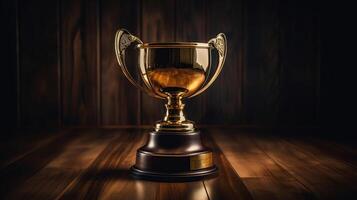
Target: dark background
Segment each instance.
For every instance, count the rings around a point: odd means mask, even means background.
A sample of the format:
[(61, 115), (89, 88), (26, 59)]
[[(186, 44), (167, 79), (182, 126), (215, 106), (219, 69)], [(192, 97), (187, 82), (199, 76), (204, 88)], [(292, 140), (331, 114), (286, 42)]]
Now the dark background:
[[(353, 34), (349, 29), (354, 23), (351, 10), (348, 5), (323, 3), (317, 1), (295, 0), (290, 1), (276, 0), (134, 0), (87, 0), (28, 0), (6, 1), (2, 0), (1, 4), (2, 92), (2, 115), (5, 128), (45, 128), (49, 127), (150, 125), (163, 116), (163, 102), (141, 93), (129, 83), (119, 69), (114, 54), (114, 36), (117, 29), (126, 28), (145, 42), (186, 41), (198, 41), (205, 42), (220, 32), (224, 32), (228, 39), (228, 54), (224, 69), (215, 83), (204, 93), (198, 97), (186, 101), (186, 112), (188, 117), (202, 125), (273, 127), (319, 127), (329, 131), (325, 134), (346, 135), (354, 135), (349, 130), (354, 127), (354, 74), (348, 71), (356, 66), (349, 62), (355, 57), (352, 42)], [(342, 127), (344, 131), (337, 131)]]

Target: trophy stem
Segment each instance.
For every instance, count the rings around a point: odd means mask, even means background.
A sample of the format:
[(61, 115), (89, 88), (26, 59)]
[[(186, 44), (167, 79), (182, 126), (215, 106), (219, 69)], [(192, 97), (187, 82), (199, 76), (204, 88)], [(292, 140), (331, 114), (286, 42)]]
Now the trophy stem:
[(166, 109), (166, 113), (164, 118), (163, 120), (156, 123), (155, 131), (164, 131), (185, 132), (190, 132), (194, 131), (194, 125), (192, 121), (187, 120), (185, 116), (183, 111), (185, 104), (183, 104), (182, 100), (184, 92), (172, 92), (168, 93), (167, 91), (167, 102), (165, 105)]
[(165, 104), (166, 110), (166, 114), (164, 118), (164, 121), (171, 123), (180, 123), (186, 120), (183, 111), (185, 104), (182, 103), (182, 97), (180, 96), (171, 96), (167, 97), (168, 102)]

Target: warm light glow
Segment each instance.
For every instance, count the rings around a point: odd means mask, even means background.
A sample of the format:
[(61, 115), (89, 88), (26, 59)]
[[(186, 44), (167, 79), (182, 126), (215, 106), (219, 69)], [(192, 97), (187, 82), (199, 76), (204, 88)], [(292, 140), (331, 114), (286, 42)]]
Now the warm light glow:
[(200, 146), (198, 145), (191, 145), (185, 150), (188, 151), (194, 151), (199, 150)]
[(184, 96), (189, 96), (195, 92), (200, 88), (203, 83), (205, 79), (205, 73), (203, 70), (188, 68), (163, 68), (161, 69), (156, 69), (148, 71), (148, 77), (154, 88), (156, 92), (160, 93), (162, 89), (173, 87), (177, 88), (181, 88), (188, 91)]
[(189, 199), (196, 199), (194, 200), (202, 199), (206, 199), (207, 195), (205, 190), (204, 187), (195, 187), (192, 192)]

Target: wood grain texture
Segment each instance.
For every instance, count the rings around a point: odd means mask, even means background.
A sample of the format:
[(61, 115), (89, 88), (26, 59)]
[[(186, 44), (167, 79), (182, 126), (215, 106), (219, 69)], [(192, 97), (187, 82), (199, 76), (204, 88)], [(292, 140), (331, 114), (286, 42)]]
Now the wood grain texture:
[(60, 132), (60, 133), (56, 130), (51, 131), (49, 130), (40, 130), (42, 131), (34, 130), (30, 130), (32, 131), (26, 130), (28, 131), (19, 131), (13, 132), (12, 136), (8, 138), (2, 139), (0, 143), (0, 169), (4, 168), (36, 150), (50, 143), (59, 138), (68, 131), (66, 130)]
[(25, 182), (18, 185), (16, 191), (9, 195), (9, 199), (23, 199), (27, 197), (31, 197), (31, 199), (57, 199), (65, 191), (68, 186), (75, 182), (84, 170), (88, 168), (91, 163), (96, 159), (111, 140), (116, 137), (112, 134), (104, 134), (107, 132), (102, 132), (102, 134), (97, 134), (96, 130), (86, 130), (78, 133), (78, 137), (72, 138), (69, 143), (64, 143), (60, 153), (52, 157), (52, 160)]
[(309, 141), (306, 143), (316, 147), (321, 151), (322, 151), (335, 158), (337, 158), (341, 161), (342, 161), (348, 165), (353, 167), (356, 168), (357, 166), (357, 157), (354, 156), (357, 152), (354, 146), (353, 141), (348, 141), (342, 144), (338, 142), (333, 141), (324, 139), (317, 138), (313, 138), (309, 137)]
[[(320, 95), (320, 13), (317, 3), (296, 0), (287, 2), (275, 0), (262, 1), (258, 0), (248, 1), (243, 0), (203, 1), (158, 0), (153, 2), (139, 0), (129, 1), (120, 0), (60, 1), (16, 1), (4, 0), (2, 8), (9, 19), (4, 18), (4, 23), (7, 49), (4, 61), (7, 76), (3, 79), (6, 105), (5, 112), (8, 126), (35, 127), (137, 125), (153, 125), (155, 121), (162, 119), (164, 114), (164, 101), (150, 97), (131, 85), (118, 67), (114, 52), (114, 34), (120, 28), (125, 28), (145, 42), (194, 41), (206, 42), (220, 32), (226, 33), (228, 40), (228, 54), (223, 70), (214, 84), (200, 96), (186, 100), (186, 116), (199, 124), (218, 125), (264, 125), (273, 126), (288, 125), (313, 126), (326, 121), (326, 116), (321, 122), (321, 112), (326, 113), (329, 104), (325, 103), (321, 111), (319, 102), (334, 102), (320, 99), (333, 96)], [(138, 80), (137, 53), (135, 49), (129, 48), (127, 54), (127, 66)], [(335, 84), (328, 83), (323, 91), (330, 93), (329, 89), (336, 89)], [(334, 70), (327, 69), (326, 73), (333, 74)], [(323, 79), (324, 84), (333, 79)], [(215, 66), (216, 55), (212, 59)]]
[[(352, 189), (357, 189), (353, 185), (354, 182), (357, 181), (357, 170), (356, 172), (357, 167), (353, 165), (353, 159), (348, 159), (352, 161), (346, 161), (338, 156), (334, 157), (329, 154), (335, 152), (335, 150), (326, 151), (326, 149), (321, 149), (313, 144), (302, 139), (293, 139), (289, 138), (284, 140), (291, 145), (291, 148), (296, 148), (296, 150), (301, 152), (314, 159), (320, 164), (325, 166), (330, 170), (329, 175), (333, 176), (338, 182), (342, 182), (342, 185), (352, 186)], [(344, 177), (350, 177), (349, 179), (345, 179)]]
[(214, 157), (214, 161), (217, 166), (219, 170), (219, 176), (212, 179), (204, 180), (205, 187), (209, 196), (211, 200), (228, 199), (253, 199), (250, 193), (236, 172), (232, 169), (231, 164), (224, 155), (221, 150), (216, 143), (210, 136), (205, 133), (204, 142), (208, 147), (212, 148), (213, 152), (215, 153)]
[[(140, 15), (140, 6), (138, 0), (133, 1), (115, 0), (109, 1), (100, 1), (100, 44), (101, 86), (101, 125), (135, 125), (140, 123), (140, 94), (137, 88), (130, 84), (121, 71), (115, 57), (114, 48), (114, 38), (116, 31), (120, 28), (124, 28), (136, 35), (139, 33), (139, 25), (138, 23)], [(129, 61), (133, 61), (133, 59), (127, 59), (127, 65), (129, 69), (136, 68), (136, 64)], [(131, 52), (127, 53), (130, 55)]]
[[(164, 42), (175, 41), (175, 0), (159, 0), (154, 3), (147, 1), (142, 1), (142, 13), (141, 17), (142, 23), (141, 28), (142, 32), (141, 34), (141, 38), (143, 42)], [(146, 94), (141, 94), (141, 124), (148, 124), (152, 125), (156, 121), (163, 119), (165, 111), (164, 103), (166, 103), (166, 101), (158, 99), (151, 97)]]
[[(296, 180), (296, 178), (272, 159), (263, 151), (256, 146), (253, 140), (248, 136), (252, 133), (246, 132), (237, 132), (233, 130), (227, 130), (223, 132), (218, 130), (214, 130), (212, 135), (218, 145), (222, 150), (227, 159), (231, 164), (237, 174), (241, 177), (243, 182), (255, 199), (314, 199), (316, 198), (312, 192), (302, 184)], [(268, 184), (270, 188), (266, 188)]]
[[(111, 182), (117, 179), (121, 179), (128, 175), (128, 168), (130, 167), (124, 159), (131, 159), (128, 161), (132, 161), (135, 156), (135, 152), (136, 148), (133, 148), (140, 139), (140, 135), (133, 132), (129, 135), (127, 131), (127, 134), (120, 134), (116, 139), (112, 140), (109, 144), (97, 158), (80, 177), (65, 190), (59, 199), (98, 199), (101, 195), (105, 195), (106, 193), (102, 193)], [(128, 195), (136, 195), (138, 194), (132, 193), (128, 193)], [(126, 165), (126, 167), (122, 167), (119, 165)]]
[(45, 127), (58, 126), (60, 123), (60, 117), (59, 74), (59, 65), (58, 60), (59, 52), (58, 39), (59, 35), (58, 24), (58, 6), (57, 1), (28, 1), (18, 0), (19, 30), (19, 79), (21, 95), (19, 100), (21, 113), (20, 125), (24, 127)]
[(72, 140), (72, 139), (78, 135), (74, 133), (65, 137), (63, 136), (47, 144), (41, 148), (35, 149), (30, 153), (23, 156), (16, 160), (16, 162), (12, 162), (1, 169), (0, 176), (1, 183), (0, 184), (2, 186), (0, 191), (2, 196), (6, 197), (10, 194), (17, 191), (17, 187), (35, 174), (39, 170), (46, 166), (47, 164), (51, 162), (54, 157), (60, 154), (63, 149), (61, 148)]
[(298, 147), (292, 145), (284, 140), (277, 138), (263, 138), (254, 138), (257, 145), (272, 159), (286, 170), (293, 174), (296, 179), (312, 191), (317, 198), (322, 199), (341, 199), (350, 198), (355, 195), (355, 184), (351, 183), (356, 181), (356, 176), (349, 176), (343, 175), (339, 172), (335, 171), (336, 163), (333, 165), (327, 165), (325, 161), (323, 161), (323, 155), (316, 155), (308, 150), (302, 150)]
[(244, 98), (243, 102), (245, 123), (250, 124), (275, 124), (278, 120), (281, 82), (280, 77), (280, 50), (279, 13), (279, 2), (276, 0), (258, 1), (246, 1), (244, 10), (245, 26), (244, 24), (245, 50), (244, 88)]
[(168, 199), (179, 200), (183, 199), (192, 200), (208, 200), (210, 199), (206, 192), (204, 185), (201, 181), (195, 181), (197, 182), (181, 183), (160, 183), (159, 187), (157, 191), (157, 195), (158, 199), (163, 200)]
[(98, 74), (97, 55), (99, 50), (97, 43), (98, 12), (96, 0), (85, 1), (79, 0), (72, 1), (70, 0), (65, 0), (61, 2), (61, 76), (63, 123), (67, 125), (95, 125), (99, 116), (97, 108), (98, 85), (97, 72)]
[[(346, 157), (344, 152), (348, 149), (348, 155), (356, 155), (357, 151), (355, 146), (348, 146), (339, 142), (319, 141), (311, 139), (272, 136), (266, 133), (260, 134), (254, 130), (226, 129), (217, 129), (203, 130), (203, 142), (214, 151), (214, 158), (219, 170), (219, 176), (201, 181), (171, 183), (146, 181), (132, 178), (129, 174), (128, 168), (134, 164), (136, 149), (143, 145), (147, 137), (148, 130), (140, 129), (74, 129), (69, 132), (62, 130), (54, 134), (56, 138), (48, 137), (48, 142), (42, 142), (35, 138), (28, 141), (33, 141), (39, 145), (23, 149), (24, 153), (22, 157), (14, 160), (11, 164), (0, 169), (1, 185), (0, 199), (7, 199), (115, 199), (240, 199), (352, 199), (356, 194), (356, 186), (357, 176), (355, 168), (350, 161), (354, 157)], [(325, 144), (333, 147), (326, 151)], [(18, 140), (14, 139), (13, 144)]]
[[(242, 121), (242, 111), (243, 79), (242, 81), (244, 67), (243, 58), (244, 53), (243, 34), (243, 1), (239, 0), (235, 1), (224, 0), (226, 1), (216, 1), (212, 0), (207, 2), (207, 36), (210, 38), (216, 37), (217, 34), (222, 32), (226, 34), (228, 42), (227, 43), (227, 57), (223, 68), (220, 75), (210, 88), (202, 94), (203, 102), (203, 110), (202, 110), (204, 118), (202, 121), (203, 124), (240, 124)], [(212, 73), (216, 70), (217, 56), (212, 57)], [(213, 49), (212, 54), (217, 55), (217, 51)]]

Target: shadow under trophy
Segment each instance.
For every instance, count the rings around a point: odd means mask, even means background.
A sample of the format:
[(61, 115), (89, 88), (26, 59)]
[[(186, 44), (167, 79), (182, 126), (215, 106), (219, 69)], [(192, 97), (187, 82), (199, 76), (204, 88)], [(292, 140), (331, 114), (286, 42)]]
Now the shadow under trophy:
[[(155, 180), (190, 180), (204, 177), (217, 173), (217, 168), (213, 161), (212, 151), (203, 145), (201, 140), (200, 133), (195, 127), (194, 122), (187, 120), (183, 112), (184, 106), (182, 100), (185, 98), (191, 98), (200, 94), (206, 90), (216, 79), (221, 72), (227, 53), (227, 42), (225, 34), (221, 33), (207, 43), (187, 42), (144, 43), (137, 37), (131, 34), (126, 29), (121, 29), (117, 31), (115, 38), (115, 51), (119, 65), (127, 79), (134, 85), (149, 95), (158, 98), (167, 100), (166, 106), (166, 114), (163, 119), (155, 124), (155, 130), (150, 132), (146, 144), (137, 150), (136, 163), (131, 169), (132, 174), (136, 177)], [(144, 84), (138, 83), (129, 72), (125, 63), (125, 54), (126, 50), (130, 45), (134, 45), (139, 52), (138, 56), (140, 76)], [(211, 49), (216, 49), (218, 53), (218, 59), (217, 66), (214, 73), (211, 73)]]

